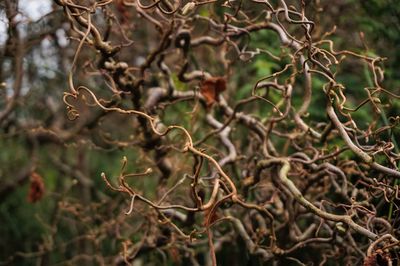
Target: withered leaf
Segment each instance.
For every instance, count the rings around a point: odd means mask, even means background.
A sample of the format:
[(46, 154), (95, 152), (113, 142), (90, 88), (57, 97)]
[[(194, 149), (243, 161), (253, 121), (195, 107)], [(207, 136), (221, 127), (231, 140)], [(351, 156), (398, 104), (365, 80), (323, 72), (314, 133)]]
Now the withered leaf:
[(365, 257), (364, 261), (363, 266), (376, 266), (377, 264), (376, 255), (372, 254), (372, 255)]
[(209, 208), (204, 211), (204, 219), (203, 224), (204, 226), (208, 226), (212, 224), (220, 218), (220, 215), (218, 215), (216, 210), (213, 210), (213, 208)]
[(218, 101), (218, 98), (220, 93), (226, 90), (226, 79), (223, 77), (212, 77), (204, 80), (201, 84), (200, 91), (201, 93), (204, 97), (206, 101), (207, 106), (211, 106), (214, 102)]
[(45, 186), (42, 178), (38, 173), (34, 172), (33, 172), (30, 177), (30, 185), (28, 195), (28, 199), (27, 197), (28, 202), (33, 203), (37, 202), (38, 201), (43, 197), (45, 190)]
[(131, 13), (130, 13), (128, 8), (127, 7), (124, 3), (124, 0), (116, 0), (115, 3), (117, 11), (121, 14), (122, 19), (120, 23), (124, 25), (131, 21)]

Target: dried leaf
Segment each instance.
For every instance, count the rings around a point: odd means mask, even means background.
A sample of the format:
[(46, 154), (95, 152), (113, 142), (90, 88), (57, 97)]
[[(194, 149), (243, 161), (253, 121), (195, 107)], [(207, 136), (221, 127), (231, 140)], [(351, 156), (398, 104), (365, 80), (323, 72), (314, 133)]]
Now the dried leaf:
[(375, 266), (377, 265), (376, 256), (377, 255), (372, 254), (374, 255), (367, 256), (364, 260), (363, 266)]
[(209, 208), (204, 211), (204, 219), (203, 224), (204, 226), (208, 226), (212, 224), (221, 217), (216, 213), (218, 212), (212, 209), (214, 208)]
[(121, 14), (122, 18), (121, 23), (123, 25), (125, 25), (131, 21), (131, 14), (129, 10), (125, 4), (124, 5), (124, 0), (116, 0), (115, 3), (117, 11)]
[(28, 199), (27, 197), (28, 202), (33, 203), (37, 202), (38, 201), (43, 197), (45, 190), (45, 186), (42, 178), (38, 173), (34, 172), (33, 172), (30, 177), (30, 185), (28, 195)]
[(176, 264), (180, 264), (182, 263), (182, 259), (180, 253), (179, 254), (179, 249), (173, 246), (168, 249), (169, 253), (169, 254), (171, 258), (175, 265)]
[(218, 101), (219, 94), (224, 91), (226, 90), (226, 79), (223, 77), (210, 77), (212, 78), (205, 79), (201, 84), (200, 91), (206, 100), (207, 106), (211, 106), (214, 102)]

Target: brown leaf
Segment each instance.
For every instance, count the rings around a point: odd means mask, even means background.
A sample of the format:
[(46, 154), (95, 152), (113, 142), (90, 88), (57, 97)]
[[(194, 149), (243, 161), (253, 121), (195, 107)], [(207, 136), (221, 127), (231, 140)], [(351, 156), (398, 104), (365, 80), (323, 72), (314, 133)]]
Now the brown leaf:
[(117, 11), (121, 14), (122, 18), (121, 23), (123, 25), (127, 24), (130, 20), (131, 18), (131, 14), (128, 9), (126, 5), (124, 4), (124, 0), (116, 0), (115, 3)]
[(200, 91), (206, 100), (207, 106), (211, 106), (214, 102), (218, 101), (219, 94), (224, 91), (226, 90), (226, 79), (223, 77), (210, 77), (212, 78), (205, 79), (201, 84)]
[(169, 254), (171, 258), (175, 265), (176, 264), (180, 264), (182, 263), (181, 258), (181, 256), (179, 252), (179, 249), (173, 246), (172, 246), (168, 249), (169, 253)]
[(38, 173), (34, 172), (33, 172), (30, 177), (30, 185), (27, 199), (29, 203), (34, 203), (38, 201), (43, 197), (45, 190), (45, 188), (44, 183), (42, 178)]
[(377, 265), (376, 256), (377, 255), (372, 254), (374, 255), (367, 256), (364, 260), (363, 266), (375, 266)]
[(220, 218), (220, 215), (218, 215), (216, 210), (213, 210), (213, 208), (209, 208), (204, 211), (204, 219), (203, 224), (204, 226), (208, 226), (212, 224)]

